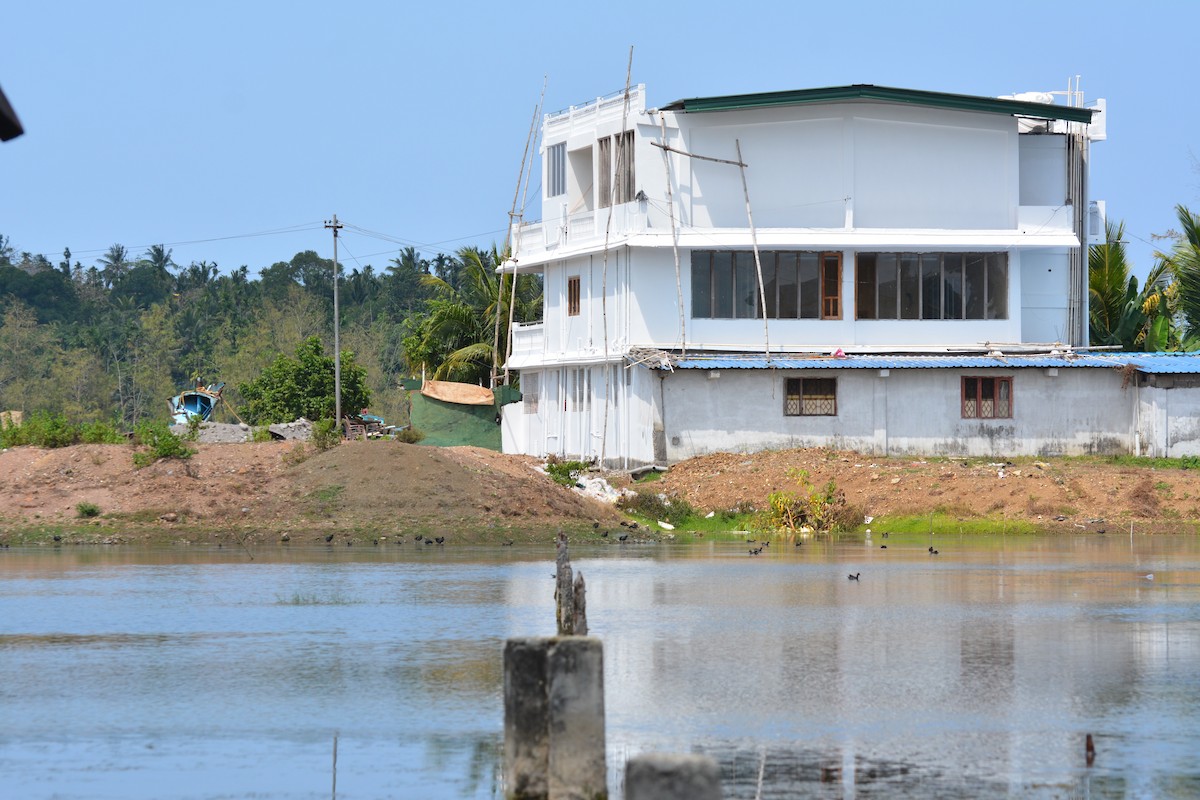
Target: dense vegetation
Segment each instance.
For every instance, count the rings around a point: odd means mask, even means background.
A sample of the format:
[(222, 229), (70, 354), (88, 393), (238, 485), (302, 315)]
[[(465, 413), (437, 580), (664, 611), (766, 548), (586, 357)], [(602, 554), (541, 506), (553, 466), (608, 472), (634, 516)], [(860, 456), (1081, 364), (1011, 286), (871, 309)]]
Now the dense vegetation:
[[(225, 273), (207, 260), (176, 265), (168, 248), (158, 245), (137, 256), (116, 243), (90, 267), (74, 260), (66, 249), (57, 265), (43, 256), (18, 251), (0, 234), (0, 409), (43, 414), (35, 427), (44, 438), (83, 438), (83, 423), (101, 424), (108, 430), (132, 431), (141, 421), (166, 419), (166, 399), (195, 383), (224, 382), (226, 404), (255, 424), (284, 421), (296, 415), (326, 414), (332, 398), (326, 374), (332, 363), (332, 262), (309, 250), (271, 265), (252, 278), (246, 265)], [(401, 416), (397, 380), (427, 372), (434, 377), (486, 384), (504, 360), (510, 316), (515, 323), (537, 320), (542, 314), (542, 286), (538, 276), (521, 276), (513, 293), (510, 275), (501, 280), (494, 271), (503, 254), (471, 247), (425, 260), (409, 246), (377, 273), (370, 265), (341, 274), (341, 339), (344, 367), (343, 408), (355, 410), (367, 404), (386, 419)], [(1170, 242), (1140, 286), (1126, 258), (1121, 225), (1110, 226), (1106, 244), (1091, 247), (1089, 256), (1091, 343), (1131, 350), (1192, 350), (1200, 348), (1200, 218), (1181, 205), (1176, 210), (1180, 228), (1164, 237)]]
[[(0, 239), (0, 410), (40, 412), (73, 425), (98, 420), (126, 432), (145, 421), (167, 419), (166, 399), (197, 383), (224, 382), (226, 403), (250, 423), (265, 424), (332, 409), (332, 340), (332, 261), (307, 250), (266, 268), (254, 279), (246, 266), (226, 272), (206, 260), (177, 266), (169, 249), (157, 245), (136, 256), (117, 243), (90, 267), (72, 259), (69, 249), (57, 265), (41, 255), (17, 252), (6, 235)], [(512, 276), (500, 280), (494, 271), (501, 254), (469, 248), (427, 260), (408, 247), (378, 273), (370, 266), (341, 272), (340, 305), (344, 408), (356, 411), (370, 402), (373, 411), (386, 417), (399, 414), (397, 380), (427, 371), (458, 380), (488, 383), (496, 360), (504, 360)], [(541, 318), (541, 285), (536, 277), (522, 276), (518, 282), (513, 318), (517, 323)], [(330, 402), (311, 408), (299, 396), (318, 384)], [(300, 381), (302, 391), (283, 401), (286, 380)], [(496, 313), (500, 316), (499, 348), (494, 348)]]

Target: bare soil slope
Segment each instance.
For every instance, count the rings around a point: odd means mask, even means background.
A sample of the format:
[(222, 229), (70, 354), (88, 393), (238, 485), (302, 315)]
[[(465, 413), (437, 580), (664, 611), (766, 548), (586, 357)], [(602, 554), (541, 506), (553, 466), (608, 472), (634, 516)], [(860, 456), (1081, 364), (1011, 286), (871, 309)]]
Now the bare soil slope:
[(199, 444), (197, 454), (188, 460), (162, 460), (141, 469), (134, 467), (132, 448), (122, 445), (88, 445), (50, 450), (23, 446), (0, 452), (0, 530), (80, 524), (79, 504), (92, 504), (101, 514), (89, 523), (98, 542), (157, 536), (195, 540), (223, 533), (252, 538), (265, 538), (287, 533), (296, 540), (323, 538), (327, 531), (364, 536), (403, 535), (437, 529), (469, 530), (474, 538), (521, 536), (525, 528), (589, 527), (594, 520), (613, 527), (621, 517), (610, 507), (562, 487), (534, 469), (538, 461), (470, 447), (440, 449), (389, 442), (350, 442), (319, 454), (301, 443)]
[(761, 508), (771, 491), (796, 488), (793, 470), (806, 470), (811, 483), (819, 487), (833, 480), (849, 502), (871, 515), (918, 515), (938, 511), (966, 518), (982, 516), (1022, 520), (1065, 530), (1093, 529), (1136, 521), (1140, 530), (1155, 526), (1178, 531), (1183, 522), (1200, 519), (1200, 470), (1166, 469), (1126, 466), (1088, 459), (1018, 459), (1013, 462), (986, 459), (888, 459), (822, 449), (803, 449), (742, 454), (710, 454), (675, 465), (657, 484), (658, 491), (683, 497), (695, 507), (708, 510), (731, 509), (746, 501)]
[[(274, 539), (287, 534), (293, 541), (321, 541), (329, 534), (362, 539), (439, 531), (476, 541), (548, 537), (557, 526), (579, 531), (615, 527), (622, 517), (613, 508), (562, 487), (534, 469), (540, 461), (470, 447), (436, 448), (389, 442), (349, 442), (324, 453), (295, 442), (198, 444), (198, 453), (189, 460), (164, 460), (138, 470), (127, 445), (88, 445), (52, 450), (22, 447), (0, 452), (0, 541), (18, 541), (60, 531), (71, 541)], [(712, 454), (677, 464), (659, 481), (635, 489), (681, 497), (702, 510), (763, 508), (770, 492), (795, 488), (794, 469), (806, 470), (816, 486), (833, 480), (850, 503), (873, 515), (916, 515), (939, 511), (959, 516), (1023, 520), (1069, 533), (1137, 522), (1139, 530), (1176, 530), (1200, 518), (1200, 470), (1131, 467), (1084, 459), (956, 460), (877, 459), (853, 453), (810, 449), (743, 454)], [(80, 504), (96, 506), (101, 516), (90, 520), (80, 518)], [(614, 483), (630, 483), (622, 475), (609, 476)]]

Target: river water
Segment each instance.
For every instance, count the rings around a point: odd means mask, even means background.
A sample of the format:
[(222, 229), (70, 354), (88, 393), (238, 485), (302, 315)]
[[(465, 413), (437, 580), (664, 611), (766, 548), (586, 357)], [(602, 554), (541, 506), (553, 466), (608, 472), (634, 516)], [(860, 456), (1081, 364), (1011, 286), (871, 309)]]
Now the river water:
[[(1200, 786), (1200, 537), (1084, 536), (936, 538), (939, 556), (927, 553), (928, 539), (809, 542), (798, 548), (777, 542), (755, 557), (741, 544), (574, 546), (573, 565), (586, 576), (591, 630), (604, 641), (610, 787), (619, 798), (625, 758), (647, 750), (709, 753), (721, 762), (726, 798), (841, 797), (1198, 797)], [(502, 798), (502, 651), (506, 637), (553, 634), (553, 547), (443, 547), (276, 548), (253, 551), (185, 548), (10, 548), (0, 554), (0, 798), (331, 798), (335, 740), (337, 798)], [(1087, 766), (1083, 740), (1095, 737), (1096, 763)]]

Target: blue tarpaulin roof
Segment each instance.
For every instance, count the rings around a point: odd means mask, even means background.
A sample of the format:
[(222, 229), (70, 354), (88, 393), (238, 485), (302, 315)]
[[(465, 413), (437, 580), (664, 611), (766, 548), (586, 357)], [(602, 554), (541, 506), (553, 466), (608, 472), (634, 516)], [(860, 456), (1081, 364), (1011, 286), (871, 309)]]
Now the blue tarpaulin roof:
[(890, 355), (855, 354), (835, 356), (825, 354), (772, 356), (731, 354), (723, 355), (691, 355), (685, 358), (672, 357), (672, 368), (713, 370), (728, 369), (878, 369), (983, 368), (1121, 368), (1130, 364), (1143, 373), (1200, 373), (1200, 353), (1153, 353), (1075, 352), (1063, 354), (1007, 355)]

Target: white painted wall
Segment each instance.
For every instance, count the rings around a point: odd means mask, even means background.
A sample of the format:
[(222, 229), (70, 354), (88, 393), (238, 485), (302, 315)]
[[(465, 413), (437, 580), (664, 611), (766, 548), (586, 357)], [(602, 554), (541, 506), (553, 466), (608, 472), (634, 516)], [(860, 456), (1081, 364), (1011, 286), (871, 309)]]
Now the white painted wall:
[[(1068, 342), (1067, 317), (1069, 297), (1069, 275), (1067, 251), (1063, 250), (1044, 249), (1022, 252), (1019, 266), (1020, 288), (1020, 341), (1045, 343)], [(1010, 277), (1019, 272), (1010, 265)]]
[(1066, 180), (1066, 136), (1049, 134), (1041, 135), (1030, 134), (1019, 136), (1019, 178), (1020, 182), (1019, 199), (1020, 205), (1057, 207), (1064, 203), (1067, 195)]
[[(978, 456), (1102, 454), (1132, 452), (1135, 396), (1132, 388), (1121, 389), (1121, 375), (1108, 370), (1060, 368), (1056, 377), (1043, 369), (1001, 370), (897, 369), (882, 378), (877, 370), (784, 371), (723, 370), (715, 380), (704, 370), (679, 370), (667, 377), (664, 389), (669, 461), (673, 462), (713, 451), (751, 452), (766, 449), (825, 446), (881, 455), (974, 455)], [(1013, 376), (1014, 418), (970, 421), (961, 418), (961, 376)], [(783, 415), (784, 381), (787, 377), (836, 377), (838, 381), (838, 415), (834, 417), (788, 417)], [(1080, 397), (1095, 398), (1090, 404), (1063, 400)]]
[[(1170, 386), (1140, 386), (1137, 390), (1139, 398), (1138, 439), (1141, 449), (1140, 454), (1145, 456), (1178, 458), (1200, 455), (1200, 393), (1194, 385), (1196, 376), (1180, 376), (1183, 380), (1170, 376), (1154, 376), (1158, 383)], [(1176, 385), (1177, 381), (1181, 384), (1186, 380), (1186, 385)]]

